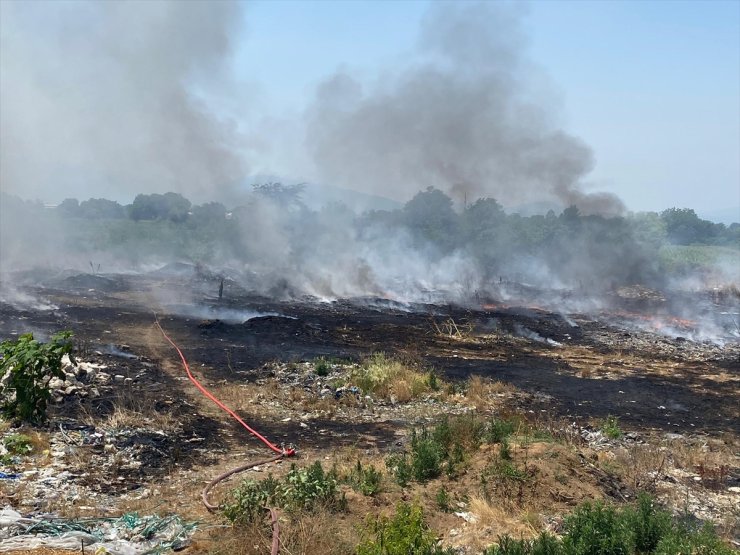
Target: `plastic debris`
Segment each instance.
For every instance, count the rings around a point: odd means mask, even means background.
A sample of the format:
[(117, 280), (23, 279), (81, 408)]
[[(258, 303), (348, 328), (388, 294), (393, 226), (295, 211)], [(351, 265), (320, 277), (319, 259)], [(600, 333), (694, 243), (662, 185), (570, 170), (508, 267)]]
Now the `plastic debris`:
[(7, 507), (0, 511), (0, 552), (33, 549), (41, 547), (64, 549), (79, 549), (82, 544), (94, 553), (98, 552), (113, 555), (158, 555), (169, 551), (182, 549), (188, 545), (192, 534), (198, 525), (194, 522), (186, 522), (176, 515), (162, 517), (154, 515), (140, 516), (136, 513), (128, 513), (116, 518), (90, 518), (68, 519), (45, 515), (37, 517), (25, 517), (12, 509)]

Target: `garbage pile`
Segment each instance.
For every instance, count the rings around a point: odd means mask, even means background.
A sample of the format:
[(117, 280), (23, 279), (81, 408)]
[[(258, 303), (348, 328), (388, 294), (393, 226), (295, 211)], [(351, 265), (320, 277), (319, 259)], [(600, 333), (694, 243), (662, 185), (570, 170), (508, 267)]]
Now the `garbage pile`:
[(136, 513), (128, 513), (116, 518), (92, 518), (68, 519), (45, 515), (33, 517), (25, 517), (11, 508), (0, 509), (0, 552), (37, 549), (42, 547), (61, 549), (79, 550), (83, 548), (91, 553), (111, 555), (129, 555), (160, 554), (185, 548), (198, 525), (194, 522), (186, 522), (176, 515), (162, 517), (154, 515), (140, 516)]

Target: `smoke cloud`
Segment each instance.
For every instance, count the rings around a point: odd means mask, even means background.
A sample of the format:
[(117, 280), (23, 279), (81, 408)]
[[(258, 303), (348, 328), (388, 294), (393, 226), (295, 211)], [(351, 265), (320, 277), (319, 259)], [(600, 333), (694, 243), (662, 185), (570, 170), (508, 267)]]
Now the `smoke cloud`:
[(373, 83), (362, 83), (343, 70), (323, 81), (309, 113), (308, 144), (321, 177), (336, 184), (406, 201), (417, 191), (430, 186), (446, 191), (458, 199), (491, 196), (508, 206), (535, 200), (578, 205), (583, 213), (617, 214), (623, 211), (621, 200), (610, 194), (589, 194), (580, 189), (594, 162), (590, 148), (580, 140), (559, 129), (530, 87), (535, 70), (525, 57), (525, 40), (521, 22), (521, 9), (501, 2), (471, 5), (434, 5), (423, 23), (418, 49), (423, 62)]
[(241, 7), (233, 2), (160, 1), (128, 3), (110, 0), (103, 2), (2, 2), (0, 22), (0, 98), (0, 181), (3, 191), (52, 200), (62, 200), (65, 190), (88, 196), (105, 196), (127, 200), (137, 193), (174, 190), (196, 195), (245, 176), (243, 145), (235, 122), (211, 111), (197, 91), (206, 91), (210, 82), (228, 82), (227, 65), (234, 35), (240, 29)]

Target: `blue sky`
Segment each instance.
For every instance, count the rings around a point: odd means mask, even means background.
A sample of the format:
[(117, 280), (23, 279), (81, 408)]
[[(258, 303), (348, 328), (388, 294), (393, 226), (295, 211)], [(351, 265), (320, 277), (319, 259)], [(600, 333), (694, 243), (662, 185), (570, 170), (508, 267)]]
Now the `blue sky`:
[[(691, 206), (704, 213), (740, 208), (740, 2), (536, 1), (523, 4), (528, 57), (546, 77), (543, 86), (552, 92), (550, 101), (562, 128), (586, 141), (594, 150), (597, 166), (587, 179), (594, 189), (616, 192), (633, 210), (656, 210), (671, 206)], [(348, 68), (357, 74), (370, 76), (404, 66), (413, 58), (420, 23), (430, 3), (422, 1), (334, 2), (251, 2), (245, 11), (245, 29), (239, 43), (234, 65), (238, 79), (250, 84), (254, 95), (250, 100), (256, 111), (277, 114), (300, 114), (311, 100), (316, 85), (339, 68)]]

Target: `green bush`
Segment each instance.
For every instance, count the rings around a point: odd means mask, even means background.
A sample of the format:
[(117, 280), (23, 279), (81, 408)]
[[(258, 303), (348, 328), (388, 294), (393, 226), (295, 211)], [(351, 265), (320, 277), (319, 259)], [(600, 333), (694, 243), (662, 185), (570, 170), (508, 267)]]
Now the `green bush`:
[(30, 454), (33, 450), (32, 442), (30, 437), (24, 434), (18, 433), (14, 433), (3, 438), (3, 444), (10, 455), (25, 455)]
[(483, 433), (483, 424), (473, 416), (463, 416), (452, 419), (443, 418), (433, 429), (424, 428), (412, 430), (409, 455), (391, 455), (386, 460), (386, 466), (391, 470), (400, 486), (406, 486), (412, 479), (422, 483), (438, 477), (444, 472), (451, 477), (457, 474), (459, 465), (464, 461), (466, 448), (477, 448)]
[(437, 505), (440, 510), (447, 513), (452, 512), (451, 498), (447, 492), (444, 488), (440, 488), (435, 496), (435, 500)]
[(443, 549), (437, 545), (436, 537), (424, 521), (423, 509), (419, 506), (400, 503), (396, 508), (396, 514), (390, 518), (383, 517), (368, 521), (363, 532), (363, 539), (357, 549), (357, 555), (453, 555), (454, 551), (450, 549)]
[(329, 363), (325, 358), (321, 357), (314, 361), (314, 372), (317, 376), (324, 377), (328, 375), (331, 371), (331, 367)]
[(619, 424), (618, 418), (615, 416), (609, 415), (603, 423), (602, 422), (601, 430), (607, 438), (612, 439), (619, 439), (623, 434)]
[(489, 443), (495, 444), (504, 442), (507, 438), (513, 434), (516, 429), (516, 424), (513, 420), (495, 419), (491, 419), (486, 427), (484, 434), (484, 439)]
[(563, 554), (562, 545), (556, 537), (543, 531), (537, 538), (532, 540), (514, 539), (508, 536), (499, 537), (499, 545), (490, 547), (484, 551), (484, 555), (558, 555)]
[(287, 474), (281, 479), (275, 479), (271, 476), (260, 482), (245, 480), (231, 493), (223, 508), (223, 513), (226, 518), (235, 523), (251, 522), (261, 517), (266, 506), (274, 506), (291, 511), (307, 510), (319, 505), (337, 511), (346, 509), (346, 499), (339, 491), (336, 471), (325, 472), (319, 461), (306, 468), (297, 468), (294, 463)]
[(412, 468), (408, 461), (408, 457), (405, 453), (401, 454), (396, 453), (391, 455), (386, 458), (386, 467), (390, 470), (398, 484), (402, 487), (406, 487), (413, 478)]
[(564, 552), (570, 555), (627, 555), (631, 554), (630, 545), (630, 538), (626, 524), (615, 508), (599, 503), (585, 503), (566, 519), (565, 527), (566, 533), (563, 538)]
[(705, 525), (699, 528), (674, 520), (670, 512), (657, 506), (652, 498), (641, 494), (635, 506), (619, 509), (607, 506), (602, 503), (586, 503), (577, 508), (566, 520), (562, 540), (544, 532), (534, 540), (514, 539), (508, 536), (500, 537), (498, 545), (489, 547), (483, 555), (731, 555), (737, 552), (723, 543), (711, 526)]
[(348, 476), (348, 481), (354, 490), (359, 492), (366, 496), (372, 496), (380, 492), (382, 477), (381, 473), (375, 469), (374, 465), (364, 466), (358, 460), (355, 466)]
[(64, 331), (53, 335), (49, 343), (42, 343), (34, 339), (32, 334), (21, 335), (16, 341), (5, 341), (0, 344), (0, 408), (6, 417), (14, 420), (38, 423), (46, 419), (46, 411), (51, 394), (48, 384), (53, 377), (63, 379), (65, 375), (62, 369), (62, 359), (65, 354), (69, 355), (72, 362), (75, 363), (72, 353), (72, 332)]

